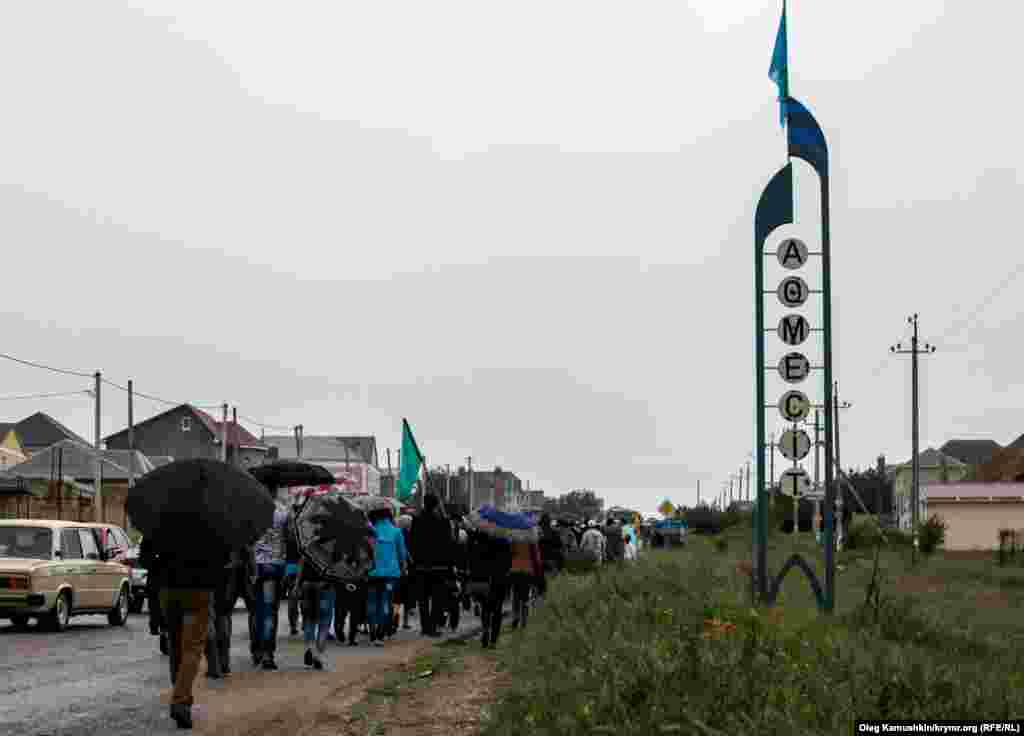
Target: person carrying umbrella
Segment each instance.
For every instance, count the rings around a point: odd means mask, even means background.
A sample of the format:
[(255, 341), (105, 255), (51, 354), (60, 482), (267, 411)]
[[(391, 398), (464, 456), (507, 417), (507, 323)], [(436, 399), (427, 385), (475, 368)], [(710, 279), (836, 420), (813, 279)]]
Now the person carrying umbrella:
[(285, 583), (283, 594), (287, 597), (288, 605), (288, 617), (290, 633), (293, 637), (299, 633), (300, 596), (298, 582), (299, 564), (302, 556), (295, 531), (293, 522), (301, 510), (305, 497), (300, 495), (293, 499), (292, 509), (285, 531)]
[(278, 621), (282, 584), (286, 568), (284, 536), (289, 520), (289, 511), (284, 504), (277, 502), (273, 514), (272, 524), (253, 546), (256, 575), (254, 583), (255, 601), (254, 631), (258, 642), (253, 655), (253, 665), (270, 671), (278, 669), (275, 658)]
[[(346, 617), (348, 621), (348, 631), (347, 642), (350, 647), (357, 646), (357, 634), (359, 626), (363, 624), (367, 608), (367, 583), (365, 577), (358, 579), (353, 579), (337, 585), (335, 590), (334, 625), (335, 638), (340, 642), (346, 640), (344, 629)], [(368, 536), (368, 545), (372, 551), (376, 531), (372, 525), (367, 528)]]
[(134, 526), (143, 532), (160, 558), (160, 601), (169, 640), (169, 669), (173, 686), (169, 713), (180, 728), (192, 728), (193, 686), (206, 643), (211, 598), (225, 577), (225, 568), (235, 547), (250, 543), (272, 521), (273, 501), (262, 486), (249, 475), (225, 463), (202, 458), (169, 463), (145, 475), (129, 492), (125, 508)]
[[(304, 558), (300, 558), (297, 582), (302, 608), (303, 631), (306, 648), (304, 664), (317, 670), (322, 670), (324, 666), (322, 658), (326, 648), (327, 636), (331, 626), (336, 604), (336, 590), (329, 580), (311, 564), (307, 564)], [(342, 560), (342, 545), (334, 544), (330, 560), (333, 565)]]
[(374, 565), (369, 574), (367, 610), (371, 644), (375, 646), (383, 646), (383, 641), (390, 625), (391, 613), (391, 594), (402, 573), (402, 567), (408, 563), (408, 555), (401, 530), (393, 525), (393, 511), (389, 508), (381, 508), (370, 512), (368, 516), (373, 524), (376, 535), (375, 556)]
[(415, 561), (421, 635), (435, 638), (441, 636), (440, 623), (448, 602), (449, 592), (448, 583), (455, 561), (454, 540), (450, 523), (440, 510), (438, 496), (428, 492), (424, 497), (422, 513), (413, 520), (411, 528), (412, 557)]
[(482, 647), (486, 648), (492, 645), (496, 646), (500, 634), (502, 613), (502, 604), (507, 595), (509, 583), (508, 578), (512, 562), (511, 545), (509, 541), (489, 536), (476, 530), (468, 532), (469, 592), (479, 602), (483, 627), (482, 632)]

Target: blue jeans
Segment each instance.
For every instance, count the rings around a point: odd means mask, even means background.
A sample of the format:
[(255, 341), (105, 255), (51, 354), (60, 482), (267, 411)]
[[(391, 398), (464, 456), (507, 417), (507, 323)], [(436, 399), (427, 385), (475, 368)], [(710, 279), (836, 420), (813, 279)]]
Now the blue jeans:
[(367, 586), (367, 620), (370, 625), (384, 626), (391, 623), (391, 600), (393, 581), (389, 579), (370, 577)]
[[(336, 598), (336, 592), (333, 587), (327, 586), (318, 593), (315, 610), (304, 611), (303, 622), (304, 638), (307, 648), (311, 648), (315, 640), (318, 651), (322, 653), (326, 646), (327, 637), (331, 627)], [(315, 613), (315, 616), (307, 616), (306, 613)]]
[(257, 579), (255, 589), (255, 632), (259, 638), (257, 651), (267, 654), (272, 654), (276, 649), (276, 638), (281, 584), (285, 570), (285, 563), (281, 562), (257, 564)]

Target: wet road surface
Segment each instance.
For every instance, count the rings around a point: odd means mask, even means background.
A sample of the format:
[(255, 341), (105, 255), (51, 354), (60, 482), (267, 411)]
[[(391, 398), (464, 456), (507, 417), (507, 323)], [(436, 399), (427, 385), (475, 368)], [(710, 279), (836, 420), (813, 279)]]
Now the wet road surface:
[[(160, 692), (169, 688), (168, 658), (159, 654), (157, 637), (149, 635), (147, 614), (131, 615), (125, 627), (111, 627), (104, 616), (74, 616), (67, 631), (60, 633), (35, 630), (17, 631), (5, 621), (0, 621), (0, 729), (4, 736), (153, 736), (180, 733), (160, 701)], [(281, 609), (277, 661), (282, 671), (302, 671), (303, 646), (301, 637), (288, 637), (286, 609)], [(246, 610), (240, 605), (233, 617), (232, 668), (235, 672), (250, 671)], [(360, 646), (353, 648), (330, 642), (327, 653), (327, 670), (343, 670), (347, 655), (360, 659), (386, 652), (388, 647), (371, 648), (363, 635)], [(479, 626), (478, 618), (464, 612), (458, 633), (466, 634)], [(401, 630), (394, 640), (419, 639), (418, 620), (413, 618), (411, 631)], [(230, 687), (230, 681), (213, 681), (211, 687)], [(199, 671), (205, 673), (205, 661)]]

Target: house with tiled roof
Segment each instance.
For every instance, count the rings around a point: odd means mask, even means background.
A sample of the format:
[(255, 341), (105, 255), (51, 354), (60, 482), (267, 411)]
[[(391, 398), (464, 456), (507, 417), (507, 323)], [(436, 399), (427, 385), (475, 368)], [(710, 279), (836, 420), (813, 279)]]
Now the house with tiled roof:
[(992, 439), (951, 439), (941, 446), (938, 450), (948, 456), (954, 458), (971, 467), (976, 468), (991, 461), (995, 454), (1003, 447)]
[[(196, 458), (221, 459), (223, 434), (225, 425), (206, 412), (189, 404), (182, 404), (133, 426), (134, 448), (151, 457), (164, 457), (176, 460)], [(270, 448), (236, 421), (228, 421), (227, 426), (227, 453), (228, 461), (241, 467), (250, 467), (263, 463)], [(129, 450), (129, 432), (126, 428), (105, 438), (107, 449)]]
[[(5, 438), (0, 444), (11, 449), (16, 449), (28, 457), (62, 440), (71, 440), (87, 445), (92, 443), (74, 432), (52, 417), (42, 412), (38, 412), (16, 423), (6, 423), (0, 424), (0, 437)], [(17, 448), (11, 447), (7, 440), (12, 431), (18, 444)]]

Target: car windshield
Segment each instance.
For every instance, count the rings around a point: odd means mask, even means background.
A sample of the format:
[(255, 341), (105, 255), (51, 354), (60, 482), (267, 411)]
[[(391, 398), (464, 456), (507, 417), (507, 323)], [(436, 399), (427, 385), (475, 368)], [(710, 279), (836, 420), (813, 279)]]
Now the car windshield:
[(50, 529), (44, 527), (24, 526), (5, 526), (0, 528), (0, 558), (19, 558), (50, 559), (52, 552), (52, 533)]

